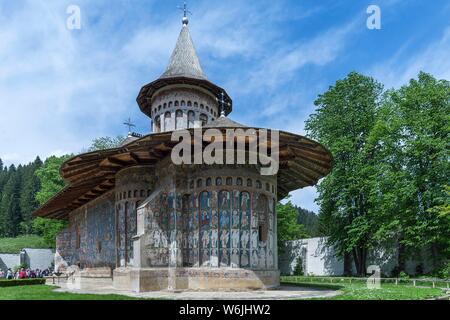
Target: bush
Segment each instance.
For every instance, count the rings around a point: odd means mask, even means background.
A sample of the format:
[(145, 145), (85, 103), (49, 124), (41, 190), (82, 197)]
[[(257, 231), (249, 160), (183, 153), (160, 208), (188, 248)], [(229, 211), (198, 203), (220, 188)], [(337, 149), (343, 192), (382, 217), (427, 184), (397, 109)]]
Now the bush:
[(32, 279), (13, 279), (15, 280), (0, 279), (0, 287), (9, 287), (18, 286), (37, 285), (41, 285), (45, 284), (46, 280), (42, 278), (36, 278)]
[(303, 269), (303, 265), (302, 260), (301, 258), (298, 258), (297, 261), (295, 268), (293, 272), (293, 274), (297, 276), (301, 276), (304, 275)]
[(409, 279), (409, 276), (406, 272), (402, 271), (399, 273), (399, 278), (402, 279)]
[(445, 278), (446, 279), (450, 278), (450, 262), (447, 262), (438, 272), (438, 276), (441, 278)]

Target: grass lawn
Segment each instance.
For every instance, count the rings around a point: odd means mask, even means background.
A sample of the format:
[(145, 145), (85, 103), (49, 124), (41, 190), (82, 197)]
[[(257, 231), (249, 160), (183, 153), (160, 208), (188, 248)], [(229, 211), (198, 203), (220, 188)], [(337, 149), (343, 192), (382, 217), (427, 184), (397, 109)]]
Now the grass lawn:
[(24, 248), (48, 248), (43, 238), (35, 235), (27, 235), (25, 236), (20, 236), (16, 238), (0, 238), (0, 253), (8, 253), (17, 254)]
[(300, 282), (306, 280), (301, 278), (297, 282), (295, 277), (283, 277), (283, 283), (296, 284), (300, 286), (313, 287), (328, 289), (338, 289), (343, 293), (334, 297), (324, 298), (319, 298), (317, 299), (334, 300), (421, 300), (433, 298), (445, 295), (444, 290), (437, 288), (423, 288), (400, 284), (399, 285), (382, 283), (380, 289), (368, 289), (365, 283), (361, 282), (353, 283), (326, 284), (322, 282)]
[(141, 300), (139, 299), (121, 295), (109, 294), (104, 295), (84, 294), (80, 294), (57, 292), (53, 291), (58, 287), (49, 286), (45, 285), (30, 285), (32, 286), (0, 287), (0, 300)]

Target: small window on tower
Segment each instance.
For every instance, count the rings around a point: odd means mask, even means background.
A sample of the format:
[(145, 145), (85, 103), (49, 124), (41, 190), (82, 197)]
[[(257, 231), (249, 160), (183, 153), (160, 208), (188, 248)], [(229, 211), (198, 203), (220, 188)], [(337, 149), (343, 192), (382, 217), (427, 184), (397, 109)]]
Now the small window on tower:
[(199, 118), (203, 127), (204, 126), (207, 124), (208, 120), (208, 116), (205, 114), (200, 114), (200, 118)]

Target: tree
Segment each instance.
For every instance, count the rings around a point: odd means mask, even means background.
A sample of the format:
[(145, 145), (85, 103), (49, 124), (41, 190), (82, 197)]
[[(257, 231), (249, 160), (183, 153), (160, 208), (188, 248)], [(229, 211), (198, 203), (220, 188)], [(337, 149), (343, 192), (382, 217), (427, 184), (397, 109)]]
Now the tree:
[(55, 240), (57, 236), (61, 231), (67, 227), (67, 221), (61, 220), (47, 219), (38, 217), (33, 220), (33, 229), (37, 234), (41, 235), (48, 246), (55, 249)]
[(22, 187), (20, 193), (20, 208), (23, 221), (20, 224), (21, 232), (25, 234), (30, 234), (32, 231), (32, 214), (34, 210), (36, 210), (39, 204), (36, 199), (36, 194), (40, 188), (40, 182), (38, 178), (35, 174), (35, 171), (42, 167), (43, 164), (39, 157), (37, 157), (34, 162), (25, 167), (24, 168), (24, 172), (22, 178)]
[(382, 196), (375, 202), (389, 223), (379, 230), (380, 236), (397, 234), (400, 254), (406, 256), (399, 259), (399, 269), (404, 271), (404, 262), (409, 252), (422, 250), (428, 246), (437, 269), (443, 260), (449, 259), (449, 250), (450, 244), (448, 236), (450, 228), (449, 219), (438, 213), (448, 200), (449, 195), (445, 192), (450, 174), (450, 165), (448, 160), (450, 105), (450, 81), (434, 79), (431, 75), (421, 72), (417, 80), (413, 79), (406, 85), (397, 90), (388, 91), (382, 115), (372, 137), (377, 148), (381, 151), (379, 161), (384, 164), (379, 166), (378, 181)]
[(352, 72), (344, 80), (339, 80), (315, 101), (317, 109), (306, 122), (306, 128), (308, 135), (322, 143), (331, 151), (334, 160), (332, 172), (322, 180), (318, 187), (320, 210), (319, 214), (321, 231), (329, 236), (329, 244), (334, 245), (341, 256), (352, 254), (358, 275), (365, 275), (367, 254), (374, 244), (372, 240), (377, 218), (371, 213), (369, 197), (371, 192), (370, 186), (367, 182), (373, 174), (373, 168), (374, 150), (367, 145), (367, 139), (375, 123), (377, 111), (381, 103), (382, 97), (382, 85), (371, 78)]
[(69, 159), (70, 155), (66, 155), (60, 157), (52, 156), (46, 159), (43, 166), (38, 169), (35, 173), (40, 183), (41, 189), (36, 194), (36, 199), (40, 205), (44, 204), (51, 198), (64, 188), (66, 185), (59, 172), (61, 166), (65, 161)]
[(22, 169), (20, 165), (17, 170), (13, 164), (8, 170), (8, 179), (3, 189), (2, 196), (0, 203), (0, 236), (7, 237), (16, 237), (19, 233), (19, 224), (22, 218), (21, 215), (19, 202), (20, 196), (20, 181), (19, 174)]
[(114, 137), (116, 138), (110, 137), (102, 137), (94, 139), (91, 145), (88, 149), (87, 151), (90, 152), (100, 150), (110, 149), (119, 147), (125, 139), (124, 137), (119, 135), (120, 136)]
[(286, 241), (299, 239), (303, 238), (307, 238), (308, 236), (303, 225), (297, 223), (297, 215), (298, 213), (296, 207), (289, 200), (286, 204), (278, 203), (276, 208), (277, 212), (277, 236), (278, 240), (277, 242), (280, 253), (283, 251), (285, 247)]
[(313, 212), (296, 206), (297, 212), (298, 210), (297, 222), (300, 224), (304, 225), (306, 232), (312, 237), (316, 237), (321, 235), (319, 231), (319, 220), (317, 215)]

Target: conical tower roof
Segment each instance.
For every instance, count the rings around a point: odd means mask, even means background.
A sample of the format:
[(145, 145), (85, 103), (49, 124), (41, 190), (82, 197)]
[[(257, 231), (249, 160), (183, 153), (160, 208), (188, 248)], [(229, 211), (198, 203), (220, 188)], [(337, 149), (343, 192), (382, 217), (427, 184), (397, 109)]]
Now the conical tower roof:
[(152, 99), (157, 92), (167, 86), (179, 85), (197, 87), (210, 93), (215, 97), (221, 96), (225, 103), (224, 111), (227, 116), (232, 110), (232, 100), (224, 89), (209, 81), (203, 71), (190, 34), (188, 26), (188, 21), (185, 11), (185, 15), (182, 21), (183, 25), (181, 30), (174, 50), (172, 54), (168, 65), (164, 73), (156, 80), (142, 87), (137, 98), (137, 102), (142, 112), (152, 118)]
[(165, 79), (163, 78), (183, 77), (199, 79), (207, 79), (201, 67), (187, 24), (184, 23), (180, 33), (174, 50), (171, 56), (169, 64), (166, 70), (160, 78)]

